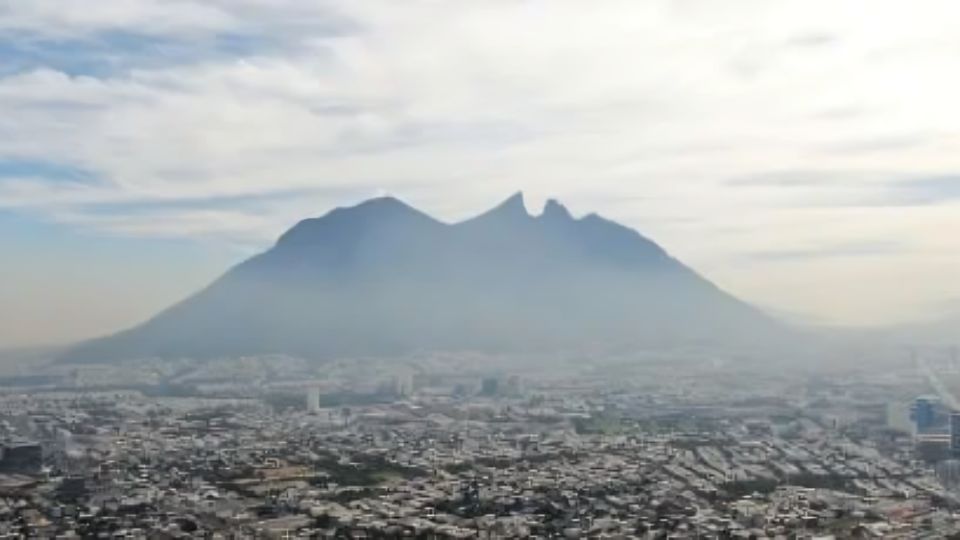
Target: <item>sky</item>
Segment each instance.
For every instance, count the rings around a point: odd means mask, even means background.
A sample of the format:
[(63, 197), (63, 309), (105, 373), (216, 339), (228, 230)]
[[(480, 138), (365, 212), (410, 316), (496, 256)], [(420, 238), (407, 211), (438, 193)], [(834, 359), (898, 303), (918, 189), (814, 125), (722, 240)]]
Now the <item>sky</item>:
[(579, 216), (593, 211), (637, 229), (723, 288), (787, 320), (843, 325), (887, 324), (946, 315), (960, 304), (960, 93), (958, 1), (611, 0), (328, 0), (2, 0), (0, 4), (0, 334), (0, 347), (69, 342), (131, 326), (209, 283), (229, 267), (266, 247), (296, 221), (382, 194), (391, 194), (443, 220), (455, 221), (481, 212), (521, 189), (533, 214), (547, 198), (557, 198)]

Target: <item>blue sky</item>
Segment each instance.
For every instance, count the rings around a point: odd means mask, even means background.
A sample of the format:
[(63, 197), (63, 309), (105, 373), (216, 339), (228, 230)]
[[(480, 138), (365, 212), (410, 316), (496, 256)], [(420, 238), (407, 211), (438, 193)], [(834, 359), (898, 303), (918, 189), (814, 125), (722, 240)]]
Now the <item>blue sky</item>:
[(639, 229), (728, 290), (773, 311), (842, 324), (876, 324), (934, 316), (960, 298), (960, 240), (949, 232), (960, 228), (960, 73), (954, 68), (960, 37), (953, 28), (960, 6), (952, 1), (900, 2), (612, 0), (587, 6), (574, 0), (492, 0), (484, 2), (302, 0), (15, 0), (0, 4), (0, 225), (6, 279), (0, 285), (0, 346), (75, 340), (131, 325), (207, 283), (240, 259), (266, 247), (291, 224), (334, 207), (388, 192), (448, 221), (478, 213), (517, 190), (525, 190), (531, 210), (555, 196), (579, 214), (595, 211)]

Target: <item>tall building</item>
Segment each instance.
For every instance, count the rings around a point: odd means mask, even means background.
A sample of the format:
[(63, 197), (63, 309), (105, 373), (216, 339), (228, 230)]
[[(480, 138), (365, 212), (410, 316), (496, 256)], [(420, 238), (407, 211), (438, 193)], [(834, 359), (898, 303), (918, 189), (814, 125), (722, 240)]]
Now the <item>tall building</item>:
[(887, 403), (886, 416), (886, 424), (888, 428), (909, 434), (913, 432), (914, 428), (914, 424), (911, 419), (911, 403), (897, 400)]
[(953, 456), (960, 456), (960, 412), (954, 411), (950, 413), (949, 427), (950, 425), (950, 449)]
[(402, 374), (395, 375), (392, 380), (394, 395), (398, 397), (408, 397), (412, 395), (414, 390), (413, 373), (400, 373)]
[(320, 411), (320, 391), (319, 387), (315, 386), (311, 386), (308, 390), (306, 398), (306, 410), (312, 413), (316, 413)]
[(518, 375), (512, 375), (506, 379), (506, 384), (505, 393), (510, 396), (517, 397), (524, 395), (524, 386), (523, 381)]
[(915, 399), (913, 406), (911, 408), (911, 418), (913, 421), (917, 435), (927, 433), (935, 426), (937, 418), (937, 407), (939, 403), (939, 399), (932, 396), (922, 396)]
[(482, 380), (481, 387), (481, 395), (486, 396), (494, 396), (498, 394), (499, 390), (499, 379), (495, 377), (487, 377)]

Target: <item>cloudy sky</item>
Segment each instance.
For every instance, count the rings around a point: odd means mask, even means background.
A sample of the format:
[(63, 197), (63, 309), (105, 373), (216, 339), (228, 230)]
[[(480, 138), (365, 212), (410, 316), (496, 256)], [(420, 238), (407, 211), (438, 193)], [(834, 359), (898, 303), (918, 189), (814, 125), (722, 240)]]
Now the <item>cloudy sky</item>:
[(209, 282), (230, 265), (263, 248), (297, 220), (388, 192), (447, 221), (471, 216), (522, 189), (534, 214), (548, 197), (558, 197), (577, 215), (595, 211), (636, 228), (723, 287), (771, 311), (793, 319), (859, 325), (932, 317), (956, 308), (960, 294), (960, 57), (960, 2), (631, 0), (436, 0), (2, 0), (0, 9), (0, 345), (23, 345), (83, 338), (137, 322)]

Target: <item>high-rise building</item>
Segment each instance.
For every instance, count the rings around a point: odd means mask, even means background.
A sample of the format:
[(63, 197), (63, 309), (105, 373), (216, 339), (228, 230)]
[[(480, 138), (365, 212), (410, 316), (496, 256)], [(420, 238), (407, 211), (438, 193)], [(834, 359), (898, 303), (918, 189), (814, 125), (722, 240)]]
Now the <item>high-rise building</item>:
[(960, 412), (956, 411), (950, 412), (950, 419), (949, 423), (950, 427), (950, 447), (951, 453), (955, 456), (960, 456)]
[(506, 384), (505, 393), (510, 396), (517, 397), (524, 395), (524, 386), (523, 381), (518, 375), (512, 375), (506, 379)]
[(319, 387), (315, 386), (311, 386), (308, 390), (306, 398), (306, 410), (312, 413), (316, 413), (320, 411), (320, 391)]
[(922, 396), (915, 399), (913, 406), (911, 408), (911, 418), (914, 422), (917, 435), (929, 432), (936, 422), (937, 411), (936, 411), (939, 399), (932, 396)]
[(499, 379), (495, 377), (487, 377), (482, 380), (481, 387), (481, 395), (486, 396), (496, 396), (499, 391)]
[(393, 385), (393, 392), (396, 397), (408, 397), (413, 394), (414, 388), (413, 375), (410, 373), (402, 373), (394, 376), (392, 381)]
[(888, 402), (886, 410), (886, 424), (888, 428), (906, 433), (912, 433), (914, 429), (914, 424), (911, 420), (911, 403), (900, 400)]

